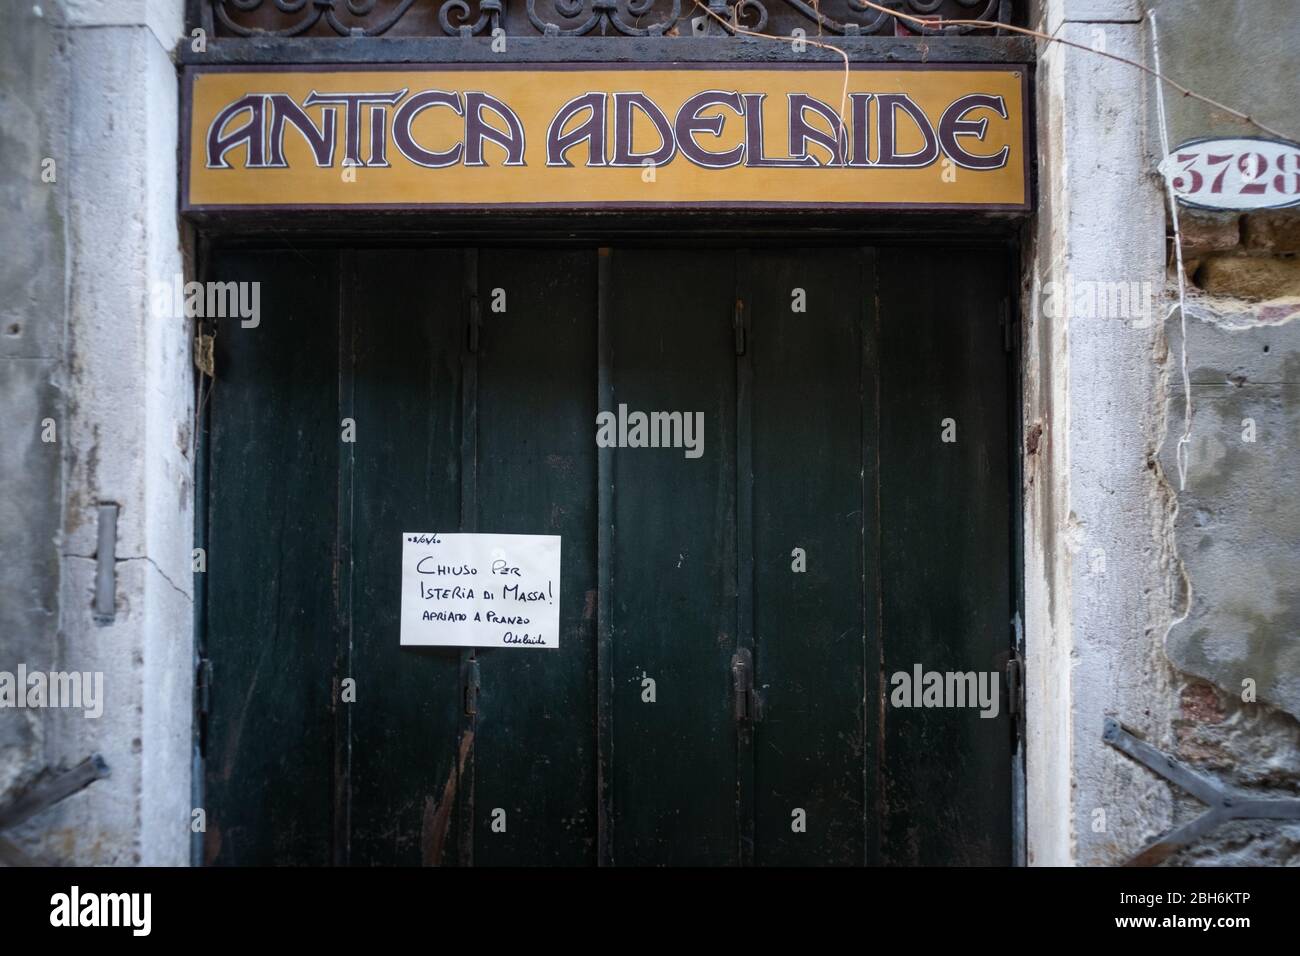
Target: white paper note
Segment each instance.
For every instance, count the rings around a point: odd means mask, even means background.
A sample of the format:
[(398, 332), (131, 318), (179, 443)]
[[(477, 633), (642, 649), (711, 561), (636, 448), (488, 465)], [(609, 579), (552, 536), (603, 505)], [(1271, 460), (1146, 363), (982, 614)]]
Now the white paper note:
[(561, 538), (557, 535), (542, 535), (403, 532), (402, 561), (400, 644), (404, 646), (469, 646), (555, 649), (559, 646), (559, 618)]

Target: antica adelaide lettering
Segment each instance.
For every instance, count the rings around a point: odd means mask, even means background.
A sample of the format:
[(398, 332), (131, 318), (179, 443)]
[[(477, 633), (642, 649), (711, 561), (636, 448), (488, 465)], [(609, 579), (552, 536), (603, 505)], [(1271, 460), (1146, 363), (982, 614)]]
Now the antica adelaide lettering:
[[(690, 96), (671, 118), (649, 95), (639, 92), (589, 92), (566, 102), (545, 130), (546, 166), (573, 167), (575, 153), (581, 165), (627, 167), (664, 166), (679, 158), (700, 168), (779, 167), (919, 168), (934, 165), (944, 154), (964, 169), (989, 170), (1005, 167), (1011, 147), (980, 152), (991, 117), (1008, 119), (1004, 97), (974, 92), (956, 98), (934, 123), (907, 93), (849, 93), (847, 129), (842, 129), (835, 107), (803, 92), (788, 93), (784, 142), (778, 149), (764, 123), (764, 93), (710, 90)], [(498, 147), (497, 161), (503, 166), (524, 166), (526, 132), (523, 121), (507, 103), (482, 91), (411, 90), (405, 88), (382, 93), (309, 94), (300, 105), (284, 93), (252, 93), (230, 102), (209, 124), (206, 139), (207, 168), (229, 168), (228, 156), (239, 146), (246, 168), (286, 168), (284, 133), (290, 128), (306, 142), (317, 166), (389, 166), (389, 143), (408, 163), (427, 168), (487, 165), (487, 143)], [(446, 109), (463, 121), (461, 139), (439, 148), (418, 141), (412, 127), (417, 116), (430, 109)], [(743, 128), (743, 141), (723, 151), (701, 142), (701, 136), (721, 137), (729, 122)], [(638, 124), (652, 126), (659, 144), (650, 151), (633, 147)], [(910, 124), (922, 142), (907, 152), (899, 148), (899, 124)], [(369, 110), (363, 157), (363, 106)], [(343, 156), (338, 156), (338, 128), (342, 128)], [(315, 106), (316, 119), (306, 111)]]
[[(911, 71), (854, 70), (848, 90), (837, 72), (824, 70), (548, 71), (530, 78), (527, 72), (346, 74), (349, 88), (329, 73), (198, 73), (188, 154), (190, 203), (258, 204), (474, 202), (588, 204), (608, 202), (783, 202), (1013, 205), (1024, 202), (1022, 78), (1018, 71), (989, 70)], [(821, 169), (821, 187), (805, 171)]]

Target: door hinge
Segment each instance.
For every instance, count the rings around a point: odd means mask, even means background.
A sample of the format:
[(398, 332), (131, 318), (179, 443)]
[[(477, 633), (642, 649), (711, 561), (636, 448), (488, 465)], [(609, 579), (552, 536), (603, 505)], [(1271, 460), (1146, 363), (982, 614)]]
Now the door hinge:
[(759, 722), (762, 718), (762, 701), (754, 686), (754, 671), (751, 652), (746, 648), (741, 648), (735, 652), (731, 660), (731, 667), (733, 680), (734, 714), (737, 721)]
[(480, 688), (480, 669), (478, 659), (471, 659), (466, 662), (465, 675), (464, 704), (464, 711), (466, 716), (473, 716), (477, 714), (477, 699)]
[(469, 299), (469, 313), (467, 329), (467, 348), (469, 352), (476, 353), (479, 347), (480, 327), (481, 326), (479, 300), (477, 294), (472, 294)]
[(744, 312), (745, 306), (743, 299), (737, 299), (735, 305), (733, 313), (733, 327), (735, 339), (735, 350), (737, 356), (745, 355), (746, 345), (745, 318)]
[(195, 680), (196, 696), (196, 703), (199, 714), (205, 716), (210, 713), (212, 676), (213, 671), (211, 659), (201, 657), (197, 663)]
[(194, 745), (201, 758), (206, 758), (209, 738), (209, 723), (211, 704), (213, 667), (210, 659), (204, 657), (197, 660), (194, 681), (194, 702), (193, 737)]
[(1008, 661), (1006, 667), (1006, 676), (1008, 692), (1008, 705), (1009, 715), (1018, 716), (1024, 712), (1024, 684), (1023, 663), (1017, 652)]

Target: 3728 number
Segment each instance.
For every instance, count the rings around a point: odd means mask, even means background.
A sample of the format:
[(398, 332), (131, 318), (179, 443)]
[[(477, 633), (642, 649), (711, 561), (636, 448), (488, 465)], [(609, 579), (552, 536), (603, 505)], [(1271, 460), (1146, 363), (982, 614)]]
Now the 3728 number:
[(1285, 206), (1300, 203), (1300, 145), (1279, 141), (1236, 139), (1182, 144), (1163, 167), (1175, 194), (1186, 204), (1220, 209), (1252, 209)]

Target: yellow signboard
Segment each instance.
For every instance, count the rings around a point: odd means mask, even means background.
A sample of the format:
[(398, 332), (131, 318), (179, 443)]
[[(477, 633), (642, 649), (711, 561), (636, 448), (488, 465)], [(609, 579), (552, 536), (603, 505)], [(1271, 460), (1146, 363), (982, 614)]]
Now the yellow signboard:
[(1030, 208), (1023, 67), (868, 67), (812, 66), (519, 66), (505, 68), (442, 67), (210, 68), (188, 72), (183, 181), (185, 210), (328, 208), (559, 209), (716, 208), (915, 208), (1023, 210)]

